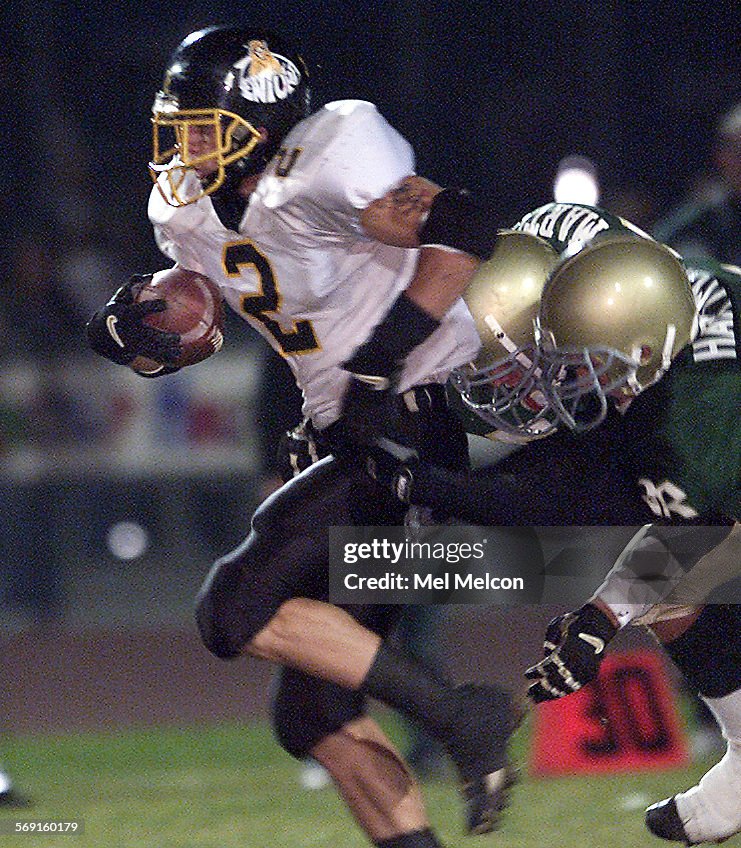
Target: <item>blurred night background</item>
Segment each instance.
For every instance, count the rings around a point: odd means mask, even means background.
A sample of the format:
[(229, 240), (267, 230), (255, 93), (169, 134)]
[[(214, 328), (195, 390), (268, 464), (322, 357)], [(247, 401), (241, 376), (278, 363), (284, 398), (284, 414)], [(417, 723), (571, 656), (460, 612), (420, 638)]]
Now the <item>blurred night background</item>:
[[(598, 169), (602, 205), (648, 228), (684, 199), (702, 190), (713, 169), (709, 156), (717, 119), (741, 99), (737, 4), (728, 2), (510, 2), (391, 0), (362, 3), (276, 1), (258, 6), (233, 2), (128, 3), (61, 0), (10, 0), (2, 5), (0, 228), (3, 246), (0, 309), (0, 612), (11, 679), (0, 721), (28, 727), (54, 712), (39, 706), (46, 695), (30, 685), (34, 658), (27, 636), (85, 629), (174, 628), (192, 635), (191, 600), (210, 562), (240, 541), (270, 474), (261, 432), (283, 400), (258, 404), (264, 348), (241, 320), (229, 320), (226, 349), (204, 364), (162, 380), (144, 380), (91, 354), (83, 339), (84, 322), (130, 274), (168, 266), (154, 244), (146, 215), (151, 103), (169, 54), (188, 32), (211, 23), (262, 22), (301, 41), (312, 75), (314, 107), (342, 97), (371, 99), (417, 149), (418, 172), (444, 184), (461, 184), (489, 196), (497, 217), (492, 226), (511, 225), (525, 212), (550, 200), (557, 163), (570, 154), (589, 157)], [(195, 662), (211, 660), (194, 644)], [(532, 650), (539, 641), (539, 628), (532, 628)]]

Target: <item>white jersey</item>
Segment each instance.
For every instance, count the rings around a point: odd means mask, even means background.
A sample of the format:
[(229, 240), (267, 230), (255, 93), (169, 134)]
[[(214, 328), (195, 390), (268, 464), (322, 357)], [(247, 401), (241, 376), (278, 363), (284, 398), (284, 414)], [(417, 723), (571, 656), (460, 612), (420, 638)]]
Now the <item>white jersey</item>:
[[(398, 294), (407, 287), (416, 269), (418, 250), (385, 245), (364, 235), (358, 216), (366, 206), (414, 171), (414, 155), (408, 143), (390, 126), (371, 103), (353, 100), (330, 103), (294, 127), (253, 191), (237, 232), (224, 227), (208, 197), (178, 209), (167, 205), (156, 186), (149, 200), (149, 214), (160, 250), (183, 267), (203, 273), (218, 284), (227, 303), (262, 334), (288, 362), (304, 395), (304, 412), (319, 429), (336, 420), (348, 375), (341, 367), (387, 313)], [(449, 311), (434, 334), (408, 356), (400, 378), (399, 391), (424, 383), (445, 381), (451, 369), (475, 358), (480, 342), (468, 309), (461, 299)], [(160, 185), (167, 192), (167, 182), (161, 178)]]

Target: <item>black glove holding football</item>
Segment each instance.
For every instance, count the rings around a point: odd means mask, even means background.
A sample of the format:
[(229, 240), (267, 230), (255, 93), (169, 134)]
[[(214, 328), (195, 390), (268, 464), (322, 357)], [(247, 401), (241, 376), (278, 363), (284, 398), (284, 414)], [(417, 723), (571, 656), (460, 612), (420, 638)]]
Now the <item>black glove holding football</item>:
[(166, 309), (165, 300), (151, 300), (134, 303), (135, 286), (145, 282), (147, 277), (135, 275), (115, 292), (110, 301), (94, 314), (86, 326), (86, 332), (89, 345), (98, 354), (118, 364), (129, 365), (138, 355), (166, 365), (175, 361), (181, 352), (180, 338), (177, 334), (164, 332), (149, 326), (141, 320), (148, 314), (160, 312)]
[(587, 603), (579, 609), (554, 618), (547, 627), (544, 643), (544, 659), (525, 671), (525, 677), (533, 681), (528, 690), (528, 698), (537, 703), (560, 698), (577, 691), (596, 678), (605, 647), (617, 632), (619, 628), (595, 604)]

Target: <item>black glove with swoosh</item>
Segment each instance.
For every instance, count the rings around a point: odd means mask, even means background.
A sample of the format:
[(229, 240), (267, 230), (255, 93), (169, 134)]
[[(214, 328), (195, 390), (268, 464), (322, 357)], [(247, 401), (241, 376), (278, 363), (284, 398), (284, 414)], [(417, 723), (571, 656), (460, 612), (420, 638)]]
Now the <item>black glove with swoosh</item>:
[(596, 678), (606, 646), (619, 629), (595, 604), (587, 603), (579, 609), (554, 618), (547, 627), (544, 643), (544, 659), (527, 670), (524, 676), (533, 681), (528, 690), (528, 698), (537, 703), (560, 698), (577, 691)]
[(134, 303), (134, 287), (146, 281), (148, 277), (135, 275), (116, 291), (108, 303), (94, 314), (86, 326), (87, 341), (94, 352), (118, 364), (128, 365), (139, 355), (165, 365), (175, 362), (181, 350), (180, 337), (175, 333), (169, 333), (150, 327), (141, 320), (147, 315), (163, 311), (166, 307), (165, 301), (158, 299)]

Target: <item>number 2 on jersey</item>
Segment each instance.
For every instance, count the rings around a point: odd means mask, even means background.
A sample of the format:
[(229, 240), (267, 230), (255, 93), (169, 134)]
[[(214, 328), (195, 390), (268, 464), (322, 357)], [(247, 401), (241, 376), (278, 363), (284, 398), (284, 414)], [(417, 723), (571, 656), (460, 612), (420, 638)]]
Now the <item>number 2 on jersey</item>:
[(283, 354), (302, 354), (321, 349), (310, 320), (301, 320), (293, 322), (293, 329), (285, 330), (272, 316), (280, 312), (282, 298), (269, 261), (266, 256), (259, 251), (251, 241), (244, 241), (225, 244), (222, 261), (226, 274), (231, 277), (239, 276), (244, 266), (252, 266), (258, 275), (260, 283), (260, 291), (242, 296), (241, 305), (244, 312), (263, 324), (266, 329), (278, 344)]

